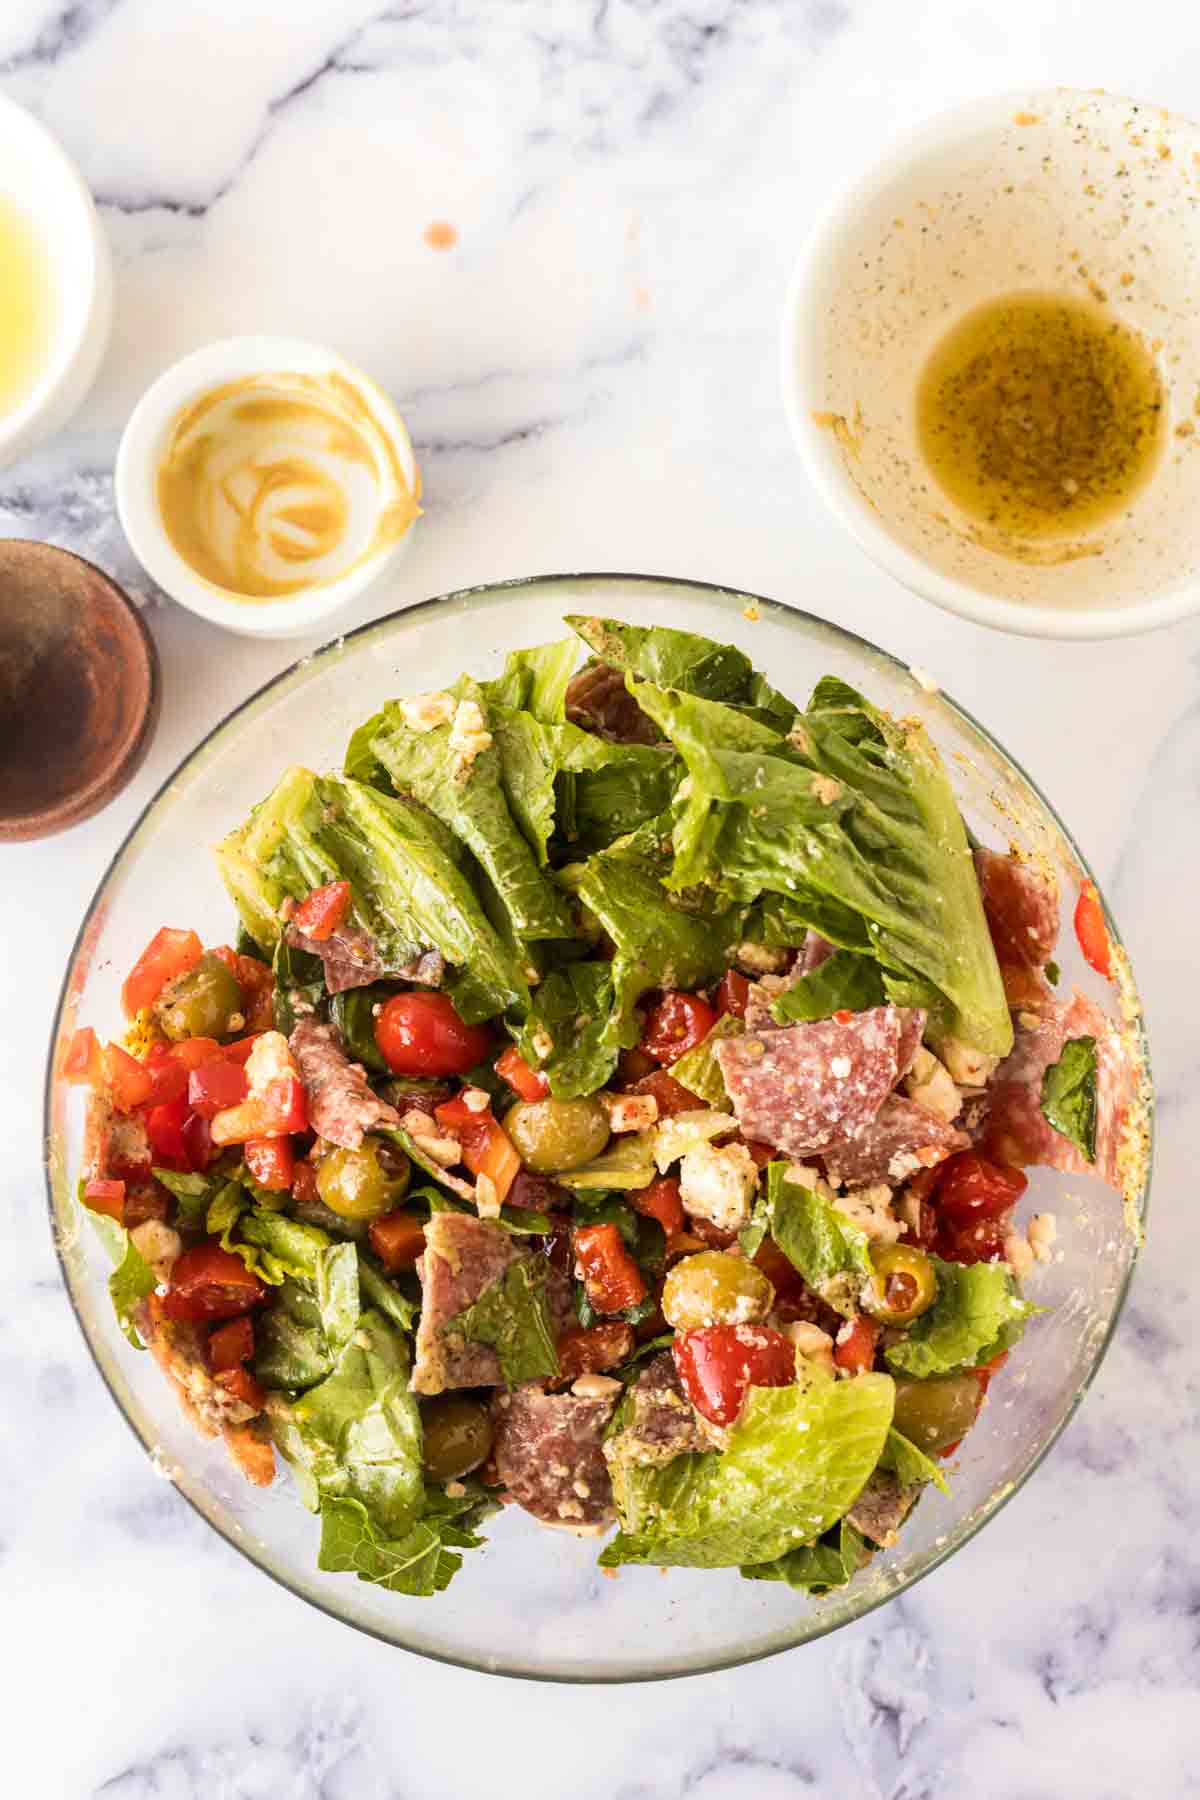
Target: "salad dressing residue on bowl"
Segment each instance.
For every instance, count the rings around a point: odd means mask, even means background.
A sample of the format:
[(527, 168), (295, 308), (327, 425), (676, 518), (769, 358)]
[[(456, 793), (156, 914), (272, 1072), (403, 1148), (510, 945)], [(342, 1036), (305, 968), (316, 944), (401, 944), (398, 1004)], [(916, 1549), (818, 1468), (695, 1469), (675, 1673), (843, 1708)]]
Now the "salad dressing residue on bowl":
[(336, 580), (405, 532), (418, 514), (417, 496), (408, 486), (389, 435), (350, 381), (332, 371), (319, 375), (273, 372), (239, 378), (204, 394), (181, 413), (171, 429), (157, 476), (157, 500), (163, 526), (175, 550), (200, 576), (234, 597), (267, 601)]
[(0, 194), (0, 416), (13, 412), (28, 399), (45, 365), (51, 345), (56, 306), (49, 258), (33, 226), (8, 198)]
[(1064, 294), (1016, 292), (982, 304), (959, 321), (934, 349), (920, 380), (916, 401), (918, 438), (926, 463), (944, 492), (977, 528), (989, 548), (1030, 561), (1089, 553), (1086, 544), (1072, 543), (1054, 551), (1047, 540), (1075, 539), (1123, 511), (1152, 475), (1163, 447), (1166, 413), (1163, 384), (1152, 353), (1141, 338), (1100, 306)]

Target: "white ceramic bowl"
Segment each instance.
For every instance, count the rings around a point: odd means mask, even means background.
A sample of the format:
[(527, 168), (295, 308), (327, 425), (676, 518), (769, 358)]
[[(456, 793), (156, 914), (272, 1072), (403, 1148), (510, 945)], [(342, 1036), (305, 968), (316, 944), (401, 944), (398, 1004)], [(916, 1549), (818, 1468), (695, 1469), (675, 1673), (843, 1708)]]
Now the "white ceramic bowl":
[[(1157, 108), (1109, 95), (1058, 89), (978, 101), (930, 121), (840, 199), (811, 236), (797, 267), (785, 314), (782, 350), (783, 387), (792, 429), (816, 487), (865, 550), (911, 590), (975, 622), (1021, 633), (1069, 638), (1107, 637), (1147, 631), (1200, 609), (1200, 334), (1195, 325), (1200, 290), (1200, 129)], [(933, 347), (962, 315), (985, 301), (1022, 288), (1094, 297), (1156, 347), (1169, 410), (1165, 451), (1155, 472), (1123, 514), (1095, 529), (1085, 556), (1041, 565), (1011, 559), (971, 540), (962, 518), (931, 477), (918, 450), (915, 399), (920, 374)]]
[[(374, 583), (406, 546), (412, 526), (353, 565), (343, 576), (270, 600), (241, 599), (201, 576), (176, 550), (164, 527), (157, 499), (157, 476), (174, 423), (189, 404), (226, 383), (269, 372), (309, 375), (335, 374), (354, 388), (395, 453), (396, 461), (410, 494), (419, 491), (417, 464), (407, 428), (388, 396), (361, 371), (330, 350), (303, 340), (269, 334), (230, 338), (204, 346), (168, 368), (145, 393), (132, 413), (121, 440), (115, 468), (115, 495), (122, 527), (136, 556), (154, 581), (172, 598), (213, 623), (244, 635), (278, 638), (305, 636)], [(380, 513), (395, 498), (389, 473), (380, 467), (377, 500)]]
[(86, 185), (56, 139), (31, 115), (6, 98), (0, 98), (0, 192), (29, 222), (47, 255), (56, 308), (48, 355), (35, 384), (22, 404), (0, 418), (0, 465), (7, 464), (64, 425), (83, 400), (94, 379), (108, 345), (112, 316), (112, 280), (110, 251)]

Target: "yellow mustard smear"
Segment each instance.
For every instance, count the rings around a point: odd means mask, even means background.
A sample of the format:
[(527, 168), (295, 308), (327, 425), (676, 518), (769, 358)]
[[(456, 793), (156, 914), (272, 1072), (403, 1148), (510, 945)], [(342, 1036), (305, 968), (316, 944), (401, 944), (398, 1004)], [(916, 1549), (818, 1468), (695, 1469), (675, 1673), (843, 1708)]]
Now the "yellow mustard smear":
[(1101, 305), (1064, 294), (1021, 291), (987, 302), (964, 316), (936, 346), (921, 377), (917, 397), (918, 437), (923, 457), (942, 490), (982, 530), (989, 547), (1020, 557), (1023, 544), (1080, 536), (1124, 510), (1151, 476), (1165, 442), (1166, 408), (1163, 384), (1149, 346)]
[(48, 359), (57, 307), (49, 256), (33, 225), (8, 197), (0, 194), (0, 416), (13, 412), (29, 398)]
[(268, 371), (225, 383), (196, 399), (174, 420), (157, 474), (157, 499), (162, 522), (172, 545), (197, 574), (236, 599), (268, 601), (336, 580), (405, 532), (419, 514), (419, 476), (409, 486), (392, 438), (354, 384), (335, 370), (316, 375)]

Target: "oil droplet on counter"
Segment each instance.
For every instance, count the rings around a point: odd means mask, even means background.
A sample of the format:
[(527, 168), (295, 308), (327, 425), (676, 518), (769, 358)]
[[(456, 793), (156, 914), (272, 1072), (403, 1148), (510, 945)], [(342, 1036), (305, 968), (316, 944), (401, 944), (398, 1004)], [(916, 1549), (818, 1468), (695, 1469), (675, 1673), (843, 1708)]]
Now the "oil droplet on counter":
[(1150, 349), (1137, 334), (1098, 306), (1065, 294), (1017, 292), (983, 304), (960, 320), (933, 350), (917, 389), (917, 432), (922, 453), (939, 486), (969, 519), (987, 528), (988, 547), (1021, 558), (1023, 541), (1074, 537), (1121, 512), (1150, 477), (1164, 444), (1166, 412), (1163, 384)]
[(49, 258), (37, 233), (27, 218), (8, 198), (0, 194), (0, 415), (12, 412), (29, 397), (46, 362), (52, 338), (56, 307)]
[(434, 221), (427, 226), (423, 235), (425, 243), (432, 249), (444, 252), (454, 248), (458, 240), (458, 234), (454, 226), (445, 221)]

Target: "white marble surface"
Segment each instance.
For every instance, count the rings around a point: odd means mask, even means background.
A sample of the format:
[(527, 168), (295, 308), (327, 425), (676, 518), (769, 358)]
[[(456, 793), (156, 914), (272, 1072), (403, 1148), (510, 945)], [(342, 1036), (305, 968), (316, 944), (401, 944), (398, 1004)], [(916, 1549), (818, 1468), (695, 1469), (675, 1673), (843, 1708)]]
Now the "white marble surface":
[[(990, 636), (915, 602), (859, 557), (807, 491), (787, 438), (774, 380), (777, 312), (794, 247), (823, 196), (891, 130), (967, 95), (1055, 79), (1122, 89), (1200, 114), (1200, 44), (1180, 0), (992, 0), (433, 0), (383, 9), (373, 0), (8, 0), (0, 9), (0, 84), (62, 134), (99, 198), (118, 264), (115, 343), (92, 398), (67, 435), (0, 477), (0, 531), (59, 540), (139, 584), (111, 511), (110, 462), (128, 408), (165, 362), (211, 336), (261, 327), (324, 338), (381, 378), (409, 417), (427, 480), (427, 516), (392, 589), (363, 603), (358, 618), (471, 581), (558, 569), (642, 569), (722, 580), (811, 606), (929, 667), (1036, 773), (1106, 880), (1149, 1004), (1163, 1125), (1151, 1239), (1119, 1337), (1082, 1412), (1035, 1480), (951, 1566), (860, 1627), (760, 1667), (653, 1688), (568, 1692), (462, 1675), (377, 1646), (305, 1608), (245, 1565), (150, 1472), (87, 1359), (50, 1254), (39, 1167), (40, 1068), (57, 982), (81, 910), (127, 824), (199, 733), (293, 654), (228, 638), (149, 596), (165, 677), (165, 716), (146, 768), (104, 816), (62, 838), (3, 852), (0, 913), (5, 1009), (0, 1055), (6, 1255), (0, 1262), (0, 1548), (5, 1792), (118, 1800), (474, 1800), (504, 1794), (571, 1800), (922, 1800), (1093, 1800), (1200, 1792), (1197, 1358), (1194, 1350), (1196, 1039), (1200, 627), (1112, 645), (1052, 646)], [(459, 247), (439, 255), (422, 241), (431, 220), (455, 225)]]

